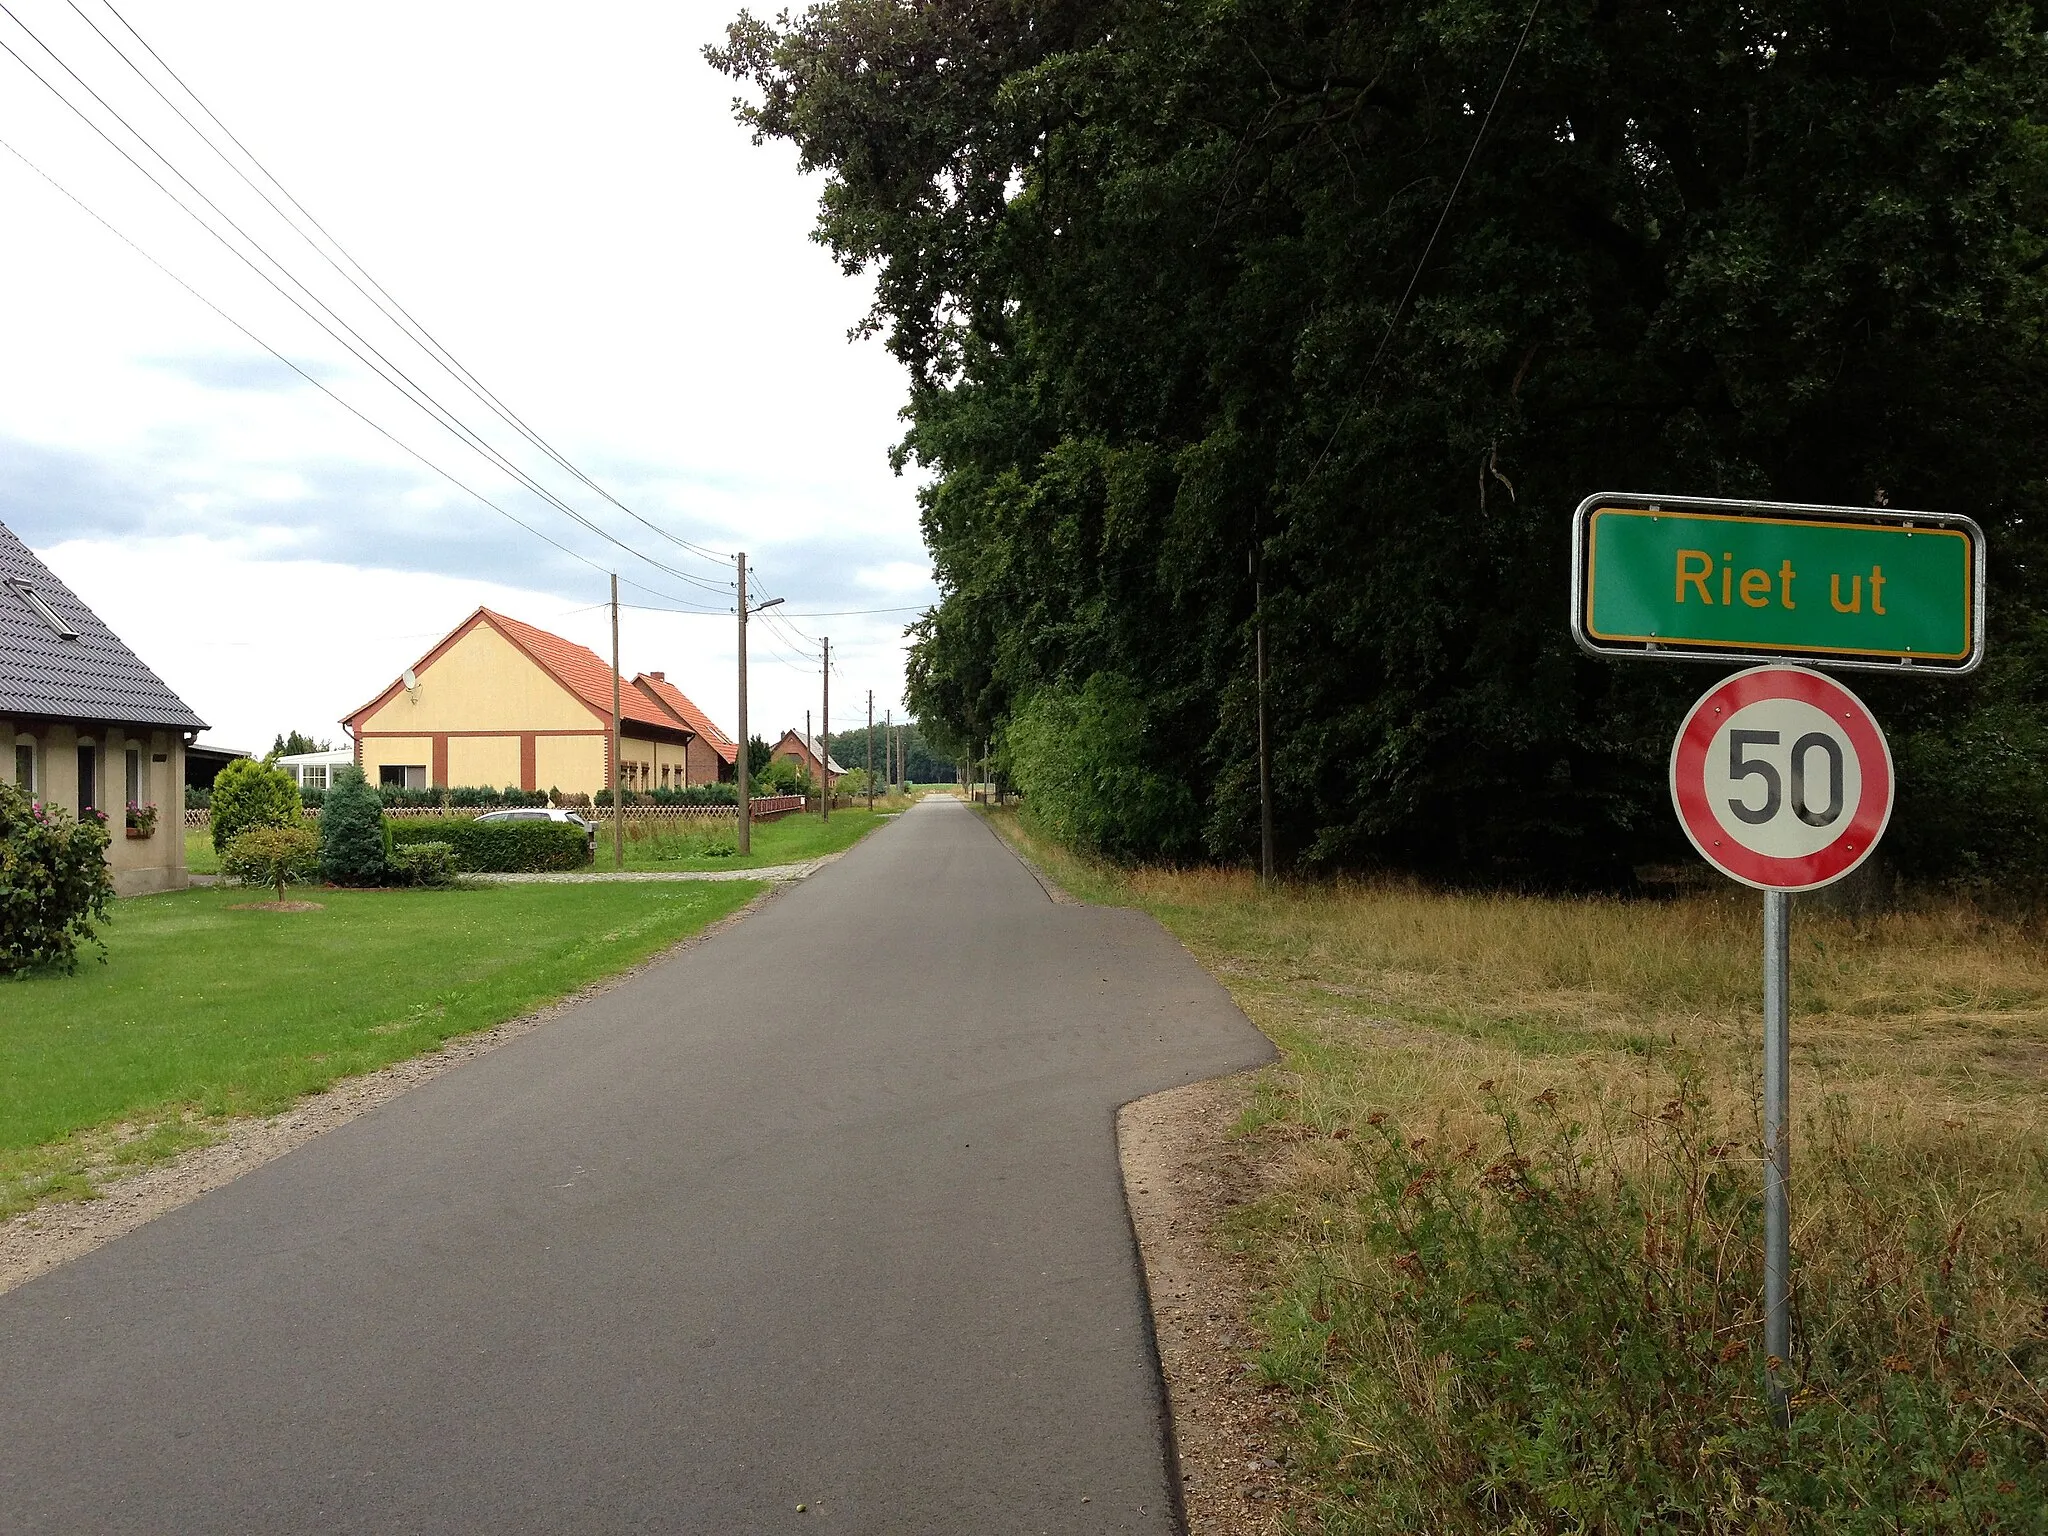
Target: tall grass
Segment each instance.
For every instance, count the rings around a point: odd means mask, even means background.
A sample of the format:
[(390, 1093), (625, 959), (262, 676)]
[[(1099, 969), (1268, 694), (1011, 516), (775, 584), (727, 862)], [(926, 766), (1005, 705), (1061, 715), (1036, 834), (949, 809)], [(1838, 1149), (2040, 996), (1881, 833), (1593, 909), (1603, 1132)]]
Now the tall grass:
[(1262, 889), (1245, 873), (1115, 870), (1028, 845), (1076, 893), (1149, 908), (1217, 975), (1282, 1049), (1238, 1129), (1268, 1182), (1232, 1228), (1258, 1279), (1259, 1376), (1291, 1405), (1289, 1460), (1322, 1531), (2048, 1530), (2048, 947), (2037, 928), (1949, 900), (1861, 919), (1795, 901), (1793, 987), (1794, 1398), (1791, 1432), (1779, 1430), (1764, 1398), (1761, 1347), (1760, 902), (1733, 890), (1663, 902), (1461, 895), (1391, 881)]

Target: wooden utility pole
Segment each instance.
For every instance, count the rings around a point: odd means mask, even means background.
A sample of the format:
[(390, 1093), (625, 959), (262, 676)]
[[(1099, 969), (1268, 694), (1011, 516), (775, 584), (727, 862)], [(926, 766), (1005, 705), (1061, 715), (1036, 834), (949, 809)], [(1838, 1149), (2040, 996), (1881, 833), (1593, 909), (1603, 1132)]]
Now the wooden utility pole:
[(805, 750), (807, 754), (811, 754), (815, 762), (815, 738), (812, 734), (812, 713), (807, 707), (805, 717)]
[(866, 769), (868, 809), (872, 812), (875, 800), (873, 764), (874, 731), (872, 714), (873, 693), (871, 688), (867, 694)]
[(612, 710), (610, 740), (612, 820), (615, 870), (623, 870), (621, 727), (621, 679), (620, 674), (618, 577), (613, 572), (610, 583), (612, 658)]
[(1262, 881), (1270, 883), (1275, 878), (1275, 861), (1269, 732), (1265, 618), (1263, 613), (1262, 574), (1255, 550), (1250, 558), (1254, 587), (1257, 740), (1260, 805), (1260, 871)]
[(750, 853), (751, 806), (750, 801), (750, 742), (748, 722), (747, 629), (749, 609), (746, 554), (742, 551), (737, 554), (737, 714), (738, 748), (736, 755), (737, 825), (736, 845), (738, 854), (744, 856)]
[(821, 802), (821, 820), (829, 820), (832, 792), (829, 745), (830, 644), (829, 637), (822, 637), (822, 689), (820, 734), (817, 744), (823, 790)]

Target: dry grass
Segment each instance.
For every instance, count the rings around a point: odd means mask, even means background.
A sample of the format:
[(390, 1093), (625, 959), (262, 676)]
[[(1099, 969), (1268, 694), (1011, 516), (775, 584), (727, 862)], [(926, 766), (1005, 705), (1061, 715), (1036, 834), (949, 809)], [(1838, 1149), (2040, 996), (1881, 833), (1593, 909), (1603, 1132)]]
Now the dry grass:
[[(1387, 1309), (1414, 1282), (1384, 1250), (1387, 1204), (1371, 1187), (1389, 1165), (1377, 1146), (1398, 1125), (1394, 1153), (1484, 1199), (1479, 1172), (1505, 1155), (1516, 1119), (1637, 1200), (1650, 1247), (1682, 1217), (1690, 1179), (1713, 1166), (1746, 1188), (1759, 1164), (1760, 899), (1735, 888), (1659, 902), (1449, 893), (1392, 881), (1261, 889), (1248, 873), (1210, 870), (1113, 870), (1081, 862), (1001, 817), (1003, 832), (1079, 896), (1149, 909), (1218, 977), (1282, 1052), (1241, 1132), (1262, 1152), (1273, 1192), (1236, 1230), (1263, 1280), (1268, 1343), (1260, 1368), (1291, 1391), (1321, 1450), (1303, 1460), (1325, 1529), (1342, 1529), (1401, 1425), (1447, 1422), (1450, 1357), (1416, 1355), (1413, 1338), (1388, 1332)], [(1868, 1381), (1916, 1361), (1936, 1396), (1954, 1391), (2048, 1435), (2048, 945), (2039, 928), (1947, 900), (1870, 918), (1795, 901), (1793, 965), (1794, 1253), (1803, 1353), (1832, 1412), (1863, 1413)], [(1757, 1321), (1747, 1279), (1704, 1303), (1723, 1337), (1744, 1346)], [(1751, 1215), (1739, 1215), (1722, 1234), (1726, 1276), (1753, 1275)], [(1330, 1320), (1333, 1295), (1362, 1298), (1352, 1358), (1378, 1363), (1338, 1368), (1346, 1322)], [(1952, 1371), (1958, 1328), (1980, 1347), (1967, 1388)], [(1655, 1252), (1634, 1259), (1677, 1283)]]

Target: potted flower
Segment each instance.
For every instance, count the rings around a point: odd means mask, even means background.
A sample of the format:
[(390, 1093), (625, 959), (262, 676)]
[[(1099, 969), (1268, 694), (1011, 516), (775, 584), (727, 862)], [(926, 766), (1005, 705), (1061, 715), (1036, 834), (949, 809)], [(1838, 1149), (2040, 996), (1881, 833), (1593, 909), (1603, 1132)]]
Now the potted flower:
[(153, 837), (157, 825), (158, 809), (154, 804), (129, 803), (126, 809), (126, 836), (131, 839), (143, 840)]

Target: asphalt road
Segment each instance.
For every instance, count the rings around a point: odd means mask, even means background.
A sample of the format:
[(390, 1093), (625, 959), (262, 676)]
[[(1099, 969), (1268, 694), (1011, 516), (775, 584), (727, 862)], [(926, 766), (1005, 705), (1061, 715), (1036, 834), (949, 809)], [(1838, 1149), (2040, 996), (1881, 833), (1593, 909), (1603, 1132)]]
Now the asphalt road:
[(925, 803), (743, 922), (496, 1051), (0, 1299), (0, 1531), (1171, 1532), (1178, 1528), (1162, 1392), (1114, 1148), (1114, 1109), (1130, 1098), (1266, 1060), (1271, 1050), (1217, 986), (1146, 916), (1051, 902), (1031, 875), (964, 806)]

